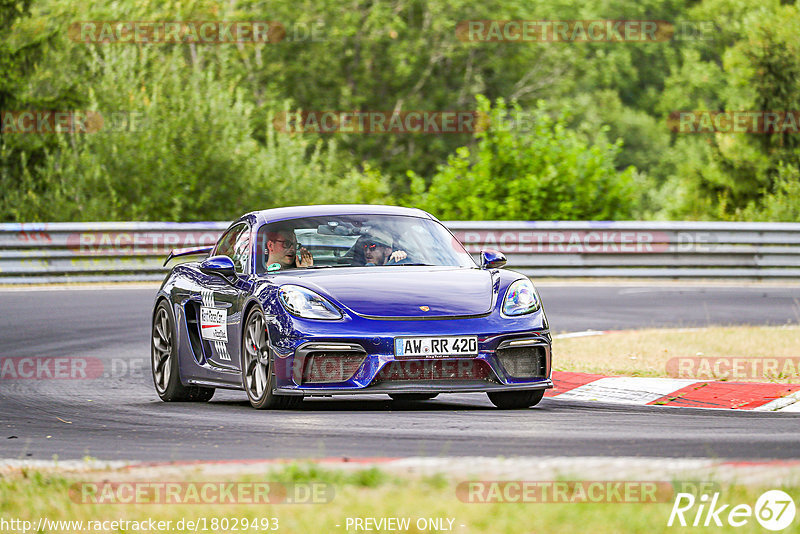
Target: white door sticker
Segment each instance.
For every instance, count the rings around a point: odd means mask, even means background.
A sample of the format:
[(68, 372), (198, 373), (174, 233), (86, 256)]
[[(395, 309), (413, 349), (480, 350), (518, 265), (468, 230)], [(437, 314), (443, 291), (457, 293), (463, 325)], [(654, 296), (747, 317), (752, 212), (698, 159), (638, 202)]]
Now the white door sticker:
[(202, 338), (209, 340), (227, 342), (227, 310), (223, 309), (207, 307), (201, 307), (200, 312), (200, 318)]

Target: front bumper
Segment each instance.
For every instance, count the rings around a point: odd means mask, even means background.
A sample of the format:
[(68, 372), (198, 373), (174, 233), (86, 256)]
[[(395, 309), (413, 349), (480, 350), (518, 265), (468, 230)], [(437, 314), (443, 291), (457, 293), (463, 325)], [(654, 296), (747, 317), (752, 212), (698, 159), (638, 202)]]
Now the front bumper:
[[(362, 318), (348, 318), (342, 321), (313, 321), (285, 316), (270, 325), (270, 337), (275, 358), (276, 393), (286, 395), (323, 396), (383, 393), (456, 393), (546, 389), (554, 387), (550, 379), (551, 365), (551, 338), (542, 311), (515, 319), (489, 317), (431, 321), (379, 321)], [(394, 339), (401, 336), (452, 336), (476, 335), (478, 339), (478, 357), (452, 357), (432, 359), (395, 358)], [(517, 366), (509, 357), (525, 347), (537, 352), (538, 367)], [(308, 372), (312, 357), (327, 350), (325, 366), (335, 372)], [(337, 370), (342, 374), (332, 379)]]
[(429, 381), (411, 382), (407, 384), (400, 383), (382, 384), (356, 389), (314, 388), (312, 389), (300, 387), (290, 388), (276, 388), (273, 392), (284, 395), (322, 396), (345, 395), (419, 393), (459, 393), (492, 392), (542, 389), (549, 389), (555, 387), (549, 378), (535, 383), (507, 385), (483, 382), (467, 381), (441, 381), (435, 382)]

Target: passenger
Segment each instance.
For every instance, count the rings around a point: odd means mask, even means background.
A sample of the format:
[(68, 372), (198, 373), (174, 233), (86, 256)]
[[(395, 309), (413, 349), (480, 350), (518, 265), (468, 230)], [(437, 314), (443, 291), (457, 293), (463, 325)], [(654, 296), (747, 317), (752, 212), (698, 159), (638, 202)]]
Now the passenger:
[(373, 230), (359, 239), (360, 243), (357, 246), (357, 253), (363, 254), (363, 264), (368, 266), (375, 265), (385, 265), (396, 264), (407, 258), (407, 253), (402, 250), (393, 251), (393, 240), (389, 234), (380, 230)]
[(280, 230), (266, 233), (267, 240), (266, 245), (267, 258), (266, 263), (268, 272), (269, 271), (294, 267), (303, 268), (313, 266), (313, 258), (310, 252), (302, 246), (298, 251), (297, 248), (298, 244), (295, 238), (294, 232), (290, 230)]

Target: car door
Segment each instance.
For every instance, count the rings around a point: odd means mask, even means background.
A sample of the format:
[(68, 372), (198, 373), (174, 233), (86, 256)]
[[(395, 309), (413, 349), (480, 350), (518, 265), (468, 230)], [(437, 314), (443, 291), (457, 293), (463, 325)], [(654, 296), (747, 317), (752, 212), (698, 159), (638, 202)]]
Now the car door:
[(239, 336), (242, 306), (245, 297), (244, 292), (248, 286), (247, 278), (250, 267), (249, 262), (250, 228), (247, 223), (241, 223), (228, 230), (217, 243), (212, 255), (225, 255), (232, 259), (238, 276), (237, 280), (227, 280), (218, 275), (202, 273), (198, 280), (200, 302), (199, 323), (207, 364), (225, 370), (236, 370), (240, 369), (239, 352)]

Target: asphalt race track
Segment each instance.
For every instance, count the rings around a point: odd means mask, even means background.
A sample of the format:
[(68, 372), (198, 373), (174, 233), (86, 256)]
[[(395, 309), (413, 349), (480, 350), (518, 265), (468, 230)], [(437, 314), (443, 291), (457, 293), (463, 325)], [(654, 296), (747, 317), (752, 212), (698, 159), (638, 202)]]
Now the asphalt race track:
[[(753, 458), (796, 458), (800, 415), (621, 406), (547, 399), (528, 411), (501, 411), (493, 408), (484, 394), (449, 395), (425, 402), (398, 404), (378, 395), (338, 400), (309, 399), (295, 412), (259, 412), (250, 408), (242, 392), (219, 392), (209, 404), (167, 404), (159, 401), (152, 386), (149, 365), (149, 324), (154, 287), (100, 289), (0, 290), (0, 357), (44, 357), (67, 356), (103, 359), (105, 376), (88, 380), (0, 380), (0, 459), (79, 459), (86, 455), (105, 460), (139, 460), (148, 461), (323, 457), (486, 456), (629, 456)], [(750, 285), (603, 285), (599, 284), (541, 284), (540, 290), (553, 332), (672, 326), (701, 326), (715, 324), (797, 324), (800, 320), (800, 286)]]

